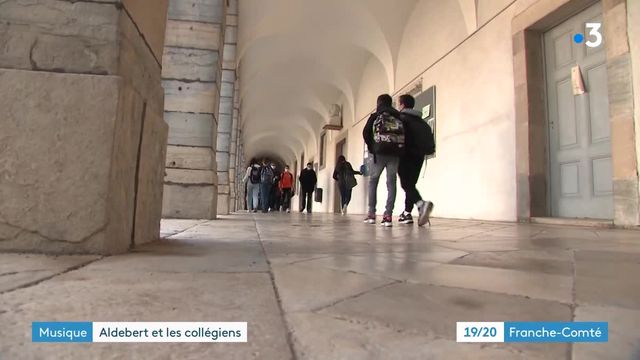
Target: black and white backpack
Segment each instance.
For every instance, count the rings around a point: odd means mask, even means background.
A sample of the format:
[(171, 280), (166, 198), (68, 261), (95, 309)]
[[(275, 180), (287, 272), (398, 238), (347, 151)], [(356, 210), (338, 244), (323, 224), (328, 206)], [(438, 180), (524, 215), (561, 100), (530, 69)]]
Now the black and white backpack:
[(400, 119), (387, 112), (381, 112), (373, 122), (373, 152), (377, 154), (399, 156), (403, 155), (405, 148), (405, 131), (403, 123)]

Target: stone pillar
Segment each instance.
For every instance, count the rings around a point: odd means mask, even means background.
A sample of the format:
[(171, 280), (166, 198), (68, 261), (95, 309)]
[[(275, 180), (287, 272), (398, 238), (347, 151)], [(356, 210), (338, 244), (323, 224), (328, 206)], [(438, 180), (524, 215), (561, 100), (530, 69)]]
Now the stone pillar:
[(245, 183), (242, 181), (247, 167), (243, 149), (242, 130), (241, 132), (240, 125), (241, 120), (242, 119), (238, 118), (238, 125), (236, 139), (237, 137), (236, 156), (236, 190), (237, 194), (236, 199), (236, 209), (246, 209), (245, 204), (245, 199), (246, 195), (245, 188)]
[[(640, 2), (631, 0), (627, 0), (627, 7), (628, 19), (627, 21), (631, 63), (632, 61), (633, 76), (632, 74), (633, 82), (632, 86), (633, 90), (634, 105), (635, 131), (636, 159), (636, 164), (637, 168), (636, 175), (640, 174)], [(636, 205), (640, 214), (640, 200), (638, 200)], [(638, 187), (638, 194), (640, 194), (640, 181), (637, 181)], [(640, 226), (640, 215), (639, 216), (637, 222)]]
[(630, 10), (640, 10), (637, 6), (631, 5), (636, 1), (603, 0), (605, 31), (604, 36), (606, 40), (609, 101), (613, 166), (614, 198), (614, 221), (616, 225), (629, 226), (640, 226), (640, 203), (638, 163), (634, 117), (634, 99), (632, 57), (631, 49), (637, 49), (636, 38), (637, 24), (628, 24), (628, 4)]
[(218, 184), (218, 205), (217, 209), (219, 214), (230, 214), (230, 172), (231, 168), (230, 155), (231, 135), (233, 127), (233, 114), (236, 76), (236, 55), (237, 33), (237, 18), (238, 0), (229, 0), (227, 9), (226, 22), (224, 29), (224, 42), (222, 58), (222, 82), (220, 88), (219, 119), (219, 126), (217, 136), (216, 158), (218, 166), (217, 170)]
[(165, 90), (165, 120), (169, 126), (169, 130), (163, 211), (163, 217), (176, 218), (215, 219), (217, 211), (217, 182), (215, 153), (218, 127), (218, 115), (220, 84), (221, 49), (225, 6), (222, 0), (170, 0), (163, 63), (163, 83)]
[(114, 0), (107, 2), (36, 0), (26, 1), (8, 0), (0, 2), (0, 77), (0, 153), (0, 250), (64, 253), (112, 254), (126, 252), (131, 246), (157, 239), (159, 234), (162, 194), (162, 183), (167, 127), (163, 120), (163, 93), (160, 78), (167, 0), (154, 1), (153, 13), (139, 0)]
[(238, 167), (237, 158), (238, 112), (239, 114), (238, 107), (239, 103), (238, 98), (239, 91), (238, 90), (238, 81), (236, 81), (234, 95), (234, 108), (232, 121), (232, 125), (230, 149), (230, 157), (229, 180), (230, 181), (229, 188), (230, 190), (229, 211), (234, 213), (238, 209), (236, 184), (238, 183), (236, 178), (239, 171)]

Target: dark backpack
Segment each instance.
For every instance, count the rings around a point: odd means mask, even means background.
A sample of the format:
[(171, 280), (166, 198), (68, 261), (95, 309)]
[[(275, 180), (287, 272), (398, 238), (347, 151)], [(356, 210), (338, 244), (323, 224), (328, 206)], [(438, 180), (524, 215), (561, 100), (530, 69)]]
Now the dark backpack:
[(260, 176), (260, 182), (263, 183), (267, 183), (272, 184), (275, 176), (273, 170), (268, 166), (264, 166), (262, 169)]
[(419, 141), (415, 144), (418, 148), (419, 154), (417, 155), (424, 156), (429, 156), (435, 154), (435, 141), (433, 132), (431, 126), (427, 123), (422, 120), (420, 125), (421, 129), (419, 136)]
[(347, 188), (347, 189), (351, 189), (357, 186), (357, 181), (355, 177), (355, 173), (352, 167), (348, 162), (344, 167), (343, 174), (342, 174), (344, 183)]
[(405, 150), (405, 131), (403, 123), (400, 119), (386, 112), (381, 112), (373, 122), (373, 150), (374, 154), (390, 155), (399, 156), (403, 154)]
[(250, 175), (250, 179), (251, 183), (256, 184), (260, 183), (261, 177), (261, 167), (257, 166), (252, 166)]
[(430, 125), (428, 123), (427, 125), (428, 131), (426, 145), (427, 143), (426, 150), (426, 155), (431, 155), (435, 154), (436, 148), (435, 139), (433, 131)]

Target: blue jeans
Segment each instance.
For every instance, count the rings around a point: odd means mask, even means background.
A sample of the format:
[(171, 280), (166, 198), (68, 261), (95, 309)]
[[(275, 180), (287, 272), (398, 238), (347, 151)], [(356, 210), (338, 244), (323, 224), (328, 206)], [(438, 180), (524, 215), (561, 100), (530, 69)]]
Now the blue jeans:
[(248, 181), (247, 186), (247, 204), (248, 210), (255, 210), (258, 208), (259, 200), (259, 184), (255, 184), (250, 181)]
[(399, 163), (399, 158), (395, 156), (381, 155), (375, 155), (375, 163), (372, 156), (369, 160), (370, 175), (368, 192), (369, 198), (369, 214), (376, 214), (377, 196), (377, 190), (379, 181), (382, 171), (386, 169), (386, 183), (388, 193), (384, 215), (392, 216), (395, 203), (397, 175)]
[(349, 188), (343, 184), (338, 184), (341, 198), (341, 207), (345, 207), (344, 206), (349, 204), (351, 200), (352, 194), (352, 188)]
[(271, 190), (272, 184), (270, 183), (260, 183), (260, 196), (261, 206), (263, 211), (267, 211), (269, 210), (271, 194)]

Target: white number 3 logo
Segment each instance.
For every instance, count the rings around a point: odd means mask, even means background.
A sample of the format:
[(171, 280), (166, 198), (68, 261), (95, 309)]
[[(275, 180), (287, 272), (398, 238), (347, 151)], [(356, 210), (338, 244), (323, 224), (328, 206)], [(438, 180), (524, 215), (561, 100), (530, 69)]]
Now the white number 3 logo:
[(585, 25), (587, 29), (590, 29), (589, 34), (589, 35), (594, 38), (589, 39), (585, 44), (589, 47), (593, 48), (597, 47), (601, 45), (603, 41), (603, 37), (600, 31), (602, 24), (600, 23), (586, 23)]

